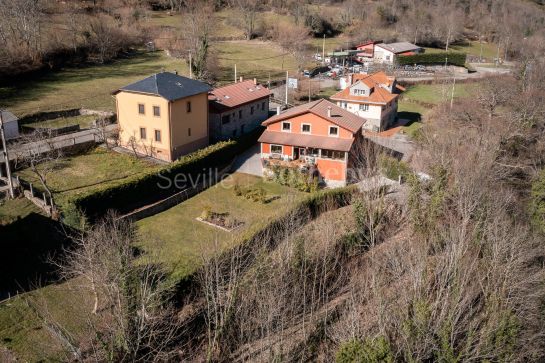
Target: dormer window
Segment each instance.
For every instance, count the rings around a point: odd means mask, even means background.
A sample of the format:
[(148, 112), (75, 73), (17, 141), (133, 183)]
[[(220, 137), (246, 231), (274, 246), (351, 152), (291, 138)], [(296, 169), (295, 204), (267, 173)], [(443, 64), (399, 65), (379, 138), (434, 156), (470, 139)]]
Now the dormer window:
[(282, 122), (282, 131), (289, 132), (291, 131), (291, 123), (289, 122)]
[(338, 136), (338, 127), (336, 126), (330, 126), (329, 129), (329, 136)]

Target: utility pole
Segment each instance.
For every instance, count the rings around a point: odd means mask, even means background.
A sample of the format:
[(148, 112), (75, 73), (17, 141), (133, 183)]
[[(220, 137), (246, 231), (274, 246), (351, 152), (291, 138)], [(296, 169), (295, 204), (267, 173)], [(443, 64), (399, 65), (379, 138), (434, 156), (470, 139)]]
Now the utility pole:
[(288, 87), (289, 77), (288, 73), (290, 72), (286, 71), (286, 79), (285, 96), (285, 103), (287, 108), (288, 102)]
[(235, 63), (234, 68), (234, 82), (237, 83), (237, 66)]
[(323, 37), (322, 54), (322, 65), (326, 64), (325, 63), (325, 40), (326, 36), (324, 33)]
[(6, 167), (7, 176), (8, 180), (9, 194), (12, 199), (15, 197), (14, 192), (11, 174), (10, 163), (10, 162), (6, 141), (4, 129), (3, 118), (3, 112), (0, 108), (0, 136), (2, 139), (3, 154)]
[(192, 79), (192, 55), (190, 51), (189, 54), (189, 78)]
[(312, 81), (310, 77), (309, 78), (309, 88), (308, 101), (310, 104), (311, 100), (311, 83)]

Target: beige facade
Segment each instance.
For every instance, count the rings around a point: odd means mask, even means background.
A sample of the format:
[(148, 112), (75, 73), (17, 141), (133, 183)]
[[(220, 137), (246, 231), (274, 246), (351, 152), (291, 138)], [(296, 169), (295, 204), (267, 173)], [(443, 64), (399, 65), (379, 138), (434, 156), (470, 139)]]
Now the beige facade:
[(120, 130), (120, 145), (129, 149), (135, 148), (140, 153), (164, 160), (169, 161), (175, 160), (181, 156), (208, 145), (208, 99), (207, 92), (171, 101), (156, 95), (120, 90), (116, 95), (116, 103), (118, 119)]

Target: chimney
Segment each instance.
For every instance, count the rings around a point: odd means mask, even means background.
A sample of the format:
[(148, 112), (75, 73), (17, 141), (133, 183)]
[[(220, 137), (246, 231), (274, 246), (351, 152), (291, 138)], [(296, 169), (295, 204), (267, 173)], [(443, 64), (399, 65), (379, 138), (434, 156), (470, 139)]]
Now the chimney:
[(240, 76), (240, 78), (239, 82), (243, 82), (243, 76)]
[(327, 111), (327, 115), (330, 119), (331, 115), (331, 110), (332, 110), (331, 106), (328, 106)]
[(277, 106), (277, 115), (280, 115), (281, 111), (281, 107), (279, 106)]
[(253, 79), (254, 85), (257, 85), (257, 78), (255, 78)]

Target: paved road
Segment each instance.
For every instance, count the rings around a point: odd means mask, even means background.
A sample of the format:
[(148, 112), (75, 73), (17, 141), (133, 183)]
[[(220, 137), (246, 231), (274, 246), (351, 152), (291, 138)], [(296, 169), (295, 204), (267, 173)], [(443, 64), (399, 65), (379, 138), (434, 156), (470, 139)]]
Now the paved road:
[(263, 174), (261, 161), (260, 156), (260, 147), (259, 143), (258, 143), (237, 157), (233, 165), (232, 170), (233, 172), (237, 172), (250, 174), (258, 176), (262, 176)]
[[(10, 160), (15, 160), (19, 154), (20, 155), (27, 153), (31, 150), (35, 152), (44, 152), (50, 150), (51, 146), (52, 146), (58, 149), (94, 141), (101, 140), (97, 130), (93, 129), (89, 129), (58, 136), (52, 138), (47, 141), (42, 141), (23, 144), (19, 144), (8, 146)], [(106, 133), (110, 135), (116, 132), (117, 128), (117, 124), (115, 124), (106, 126)], [(3, 154), (0, 154), (0, 162), (4, 162), (4, 158)]]

